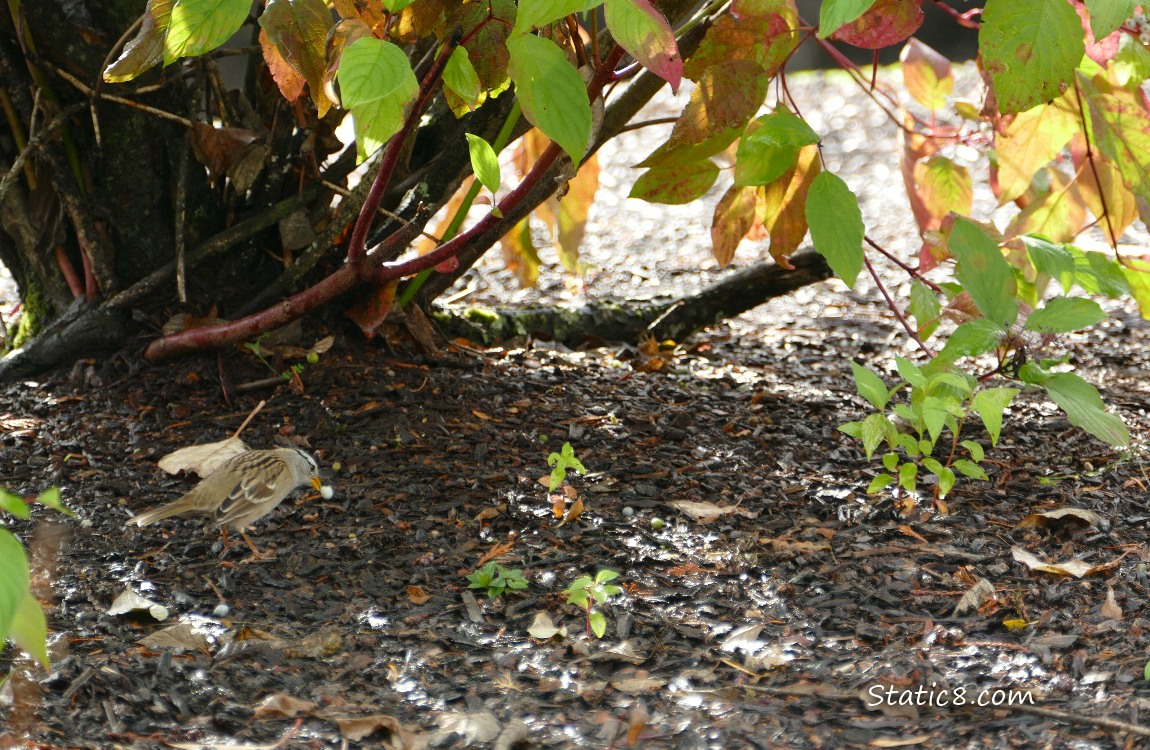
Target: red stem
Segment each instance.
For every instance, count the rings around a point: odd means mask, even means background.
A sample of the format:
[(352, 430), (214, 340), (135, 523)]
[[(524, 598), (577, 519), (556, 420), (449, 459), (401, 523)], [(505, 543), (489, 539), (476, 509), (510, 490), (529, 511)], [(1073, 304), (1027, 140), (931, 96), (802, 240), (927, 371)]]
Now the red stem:
[(349, 263), (359, 262), (364, 256), (367, 236), (397, 164), (402, 150), (435, 90), (444, 69), (455, 47), (449, 43), (444, 46), (424, 78), (416, 101), (410, 109), (401, 128), (390, 140), (382, 157), (378, 172), (358, 216), (348, 247), (347, 258)]
[(84, 288), (72, 264), (65, 253), (62, 245), (56, 244), (54, 253), (56, 261), (65, 280), (74, 298), (77, 299), (85, 295)]
[(90, 257), (87, 248), (82, 246), (80, 254), (81, 254), (82, 268), (84, 273), (85, 289), (86, 297), (90, 300), (94, 300), (97, 296), (99, 287), (94, 274)]
[(974, 15), (981, 14), (982, 10), (981, 8), (972, 9), (965, 12), (960, 12), (946, 3), (939, 0), (933, 0), (934, 4), (943, 12), (951, 17), (958, 25), (972, 29), (979, 29), (981, 24), (977, 21), (973, 20)]

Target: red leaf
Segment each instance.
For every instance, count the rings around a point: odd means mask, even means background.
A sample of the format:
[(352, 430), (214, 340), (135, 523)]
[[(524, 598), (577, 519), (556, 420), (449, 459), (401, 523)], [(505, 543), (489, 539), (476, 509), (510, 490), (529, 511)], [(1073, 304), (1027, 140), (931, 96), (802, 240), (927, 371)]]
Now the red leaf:
[(832, 39), (866, 49), (878, 49), (896, 44), (908, 38), (921, 27), (924, 15), (921, 6), (921, 0), (878, 0), (863, 15), (854, 21), (841, 27), (831, 35)]

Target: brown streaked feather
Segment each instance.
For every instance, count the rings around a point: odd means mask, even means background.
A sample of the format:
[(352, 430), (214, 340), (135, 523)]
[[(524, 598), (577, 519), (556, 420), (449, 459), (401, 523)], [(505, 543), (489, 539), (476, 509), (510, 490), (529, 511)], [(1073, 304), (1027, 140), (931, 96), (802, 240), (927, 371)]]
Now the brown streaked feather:
[(319, 482), (314, 459), (302, 451), (295, 449), (250, 450), (227, 461), (184, 496), (173, 502), (133, 517), (128, 522), (144, 526), (169, 517), (195, 513), (212, 515), (218, 525), (226, 524), (241, 531), (247, 526), (270, 512), (298, 487)]

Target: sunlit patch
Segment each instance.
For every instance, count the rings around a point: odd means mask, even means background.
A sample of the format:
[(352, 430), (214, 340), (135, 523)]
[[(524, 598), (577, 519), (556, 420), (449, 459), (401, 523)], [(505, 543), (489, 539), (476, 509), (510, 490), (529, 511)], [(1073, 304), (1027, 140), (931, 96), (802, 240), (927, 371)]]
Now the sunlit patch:
[(374, 630), (380, 630), (386, 628), (390, 623), (390, 619), (380, 614), (373, 608), (359, 614), (357, 618), (360, 623), (365, 624)]

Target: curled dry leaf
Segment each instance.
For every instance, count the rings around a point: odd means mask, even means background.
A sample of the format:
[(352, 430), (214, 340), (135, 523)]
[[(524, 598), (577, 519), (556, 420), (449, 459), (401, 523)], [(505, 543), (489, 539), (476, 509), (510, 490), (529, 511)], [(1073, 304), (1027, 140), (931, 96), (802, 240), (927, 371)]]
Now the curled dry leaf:
[(512, 750), (512, 748), (528, 745), (527, 740), (530, 734), (530, 729), (522, 719), (516, 718), (509, 721), (502, 730), (496, 740), (493, 746), (494, 750)]
[(628, 695), (641, 695), (655, 692), (661, 689), (667, 684), (667, 680), (663, 679), (648, 677), (629, 677), (610, 681), (610, 686), (619, 692)]
[(115, 600), (107, 611), (108, 615), (114, 616), (128, 614), (146, 614), (158, 621), (166, 620), (170, 613), (168, 608), (154, 601), (140, 595), (130, 590), (124, 590)]
[(140, 644), (155, 651), (168, 651), (175, 655), (186, 652), (207, 650), (210, 645), (208, 638), (203, 631), (193, 623), (187, 622), (178, 622), (154, 632), (140, 640)]
[(389, 715), (376, 714), (367, 716), (347, 717), (330, 717), (338, 725), (342, 736), (351, 742), (357, 742), (381, 730), (388, 733), (389, 737), (380, 741), (379, 746), (393, 750), (405, 750), (416, 747), (416, 737), (412, 732), (403, 727), (399, 720)]
[(254, 720), (270, 718), (292, 718), (302, 713), (309, 713), (314, 710), (317, 704), (311, 701), (296, 698), (284, 693), (273, 693), (257, 703), (253, 716)]
[(543, 640), (547, 640), (557, 635), (566, 635), (566, 631), (565, 627), (558, 627), (554, 625), (549, 615), (545, 612), (539, 612), (535, 617), (531, 626), (527, 629), (527, 633), (534, 638)]
[(670, 505), (699, 523), (706, 523), (714, 520), (724, 515), (735, 513), (740, 510), (738, 505), (720, 506), (710, 502), (687, 501), (671, 501)]
[(1106, 599), (1101, 607), (1100, 612), (1102, 616), (1112, 620), (1119, 621), (1123, 620), (1123, 613), (1115, 598), (1114, 592), (1112, 587), (1108, 586), (1107, 591)]
[(983, 578), (979, 578), (976, 582), (962, 597), (956, 606), (954, 612), (954, 616), (961, 616), (969, 612), (976, 612), (983, 602), (994, 597), (995, 593), (994, 587), (990, 582)]
[(1104, 531), (1108, 530), (1110, 525), (1109, 521), (1093, 511), (1081, 508), (1067, 507), (1028, 515), (1017, 524), (1017, 528), (1030, 528), (1051, 527), (1064, 525), (1081, 526), (1087, 526)]
[(501, 729), (499, 721), (492, 713), (485, 712), (447, 712), (440, 715), (437, 729), (429, 738), (429, 744), (433, 746), (444, 744), (453, 736), (462, 741), (463, 746), (485, 745), (495, 740)]
[(249, 450), (248, 446), (238, 437), (234, 436), (221, 441), (190, 446), (176, 450), (161, 458), (158, 464), (161, 469), (170, 474), (175, 474), (181, 471), (185, 471), (205, 477), (215, 471), (221, 464), (234, 457)]
[(1028, 552), (1019, 548), (1012, 548), (1011, 552), (1014, 560), (1022, 563), (1032, 570), (1036, 570), (1061, 575), (1072, 576), (1078, 578), (1107, 570), (1112, 567), (1114, 563), (1099, 565), (1093, 565), (1081, 560), (1072, 560), (1062, 563), (1048, 563)]

